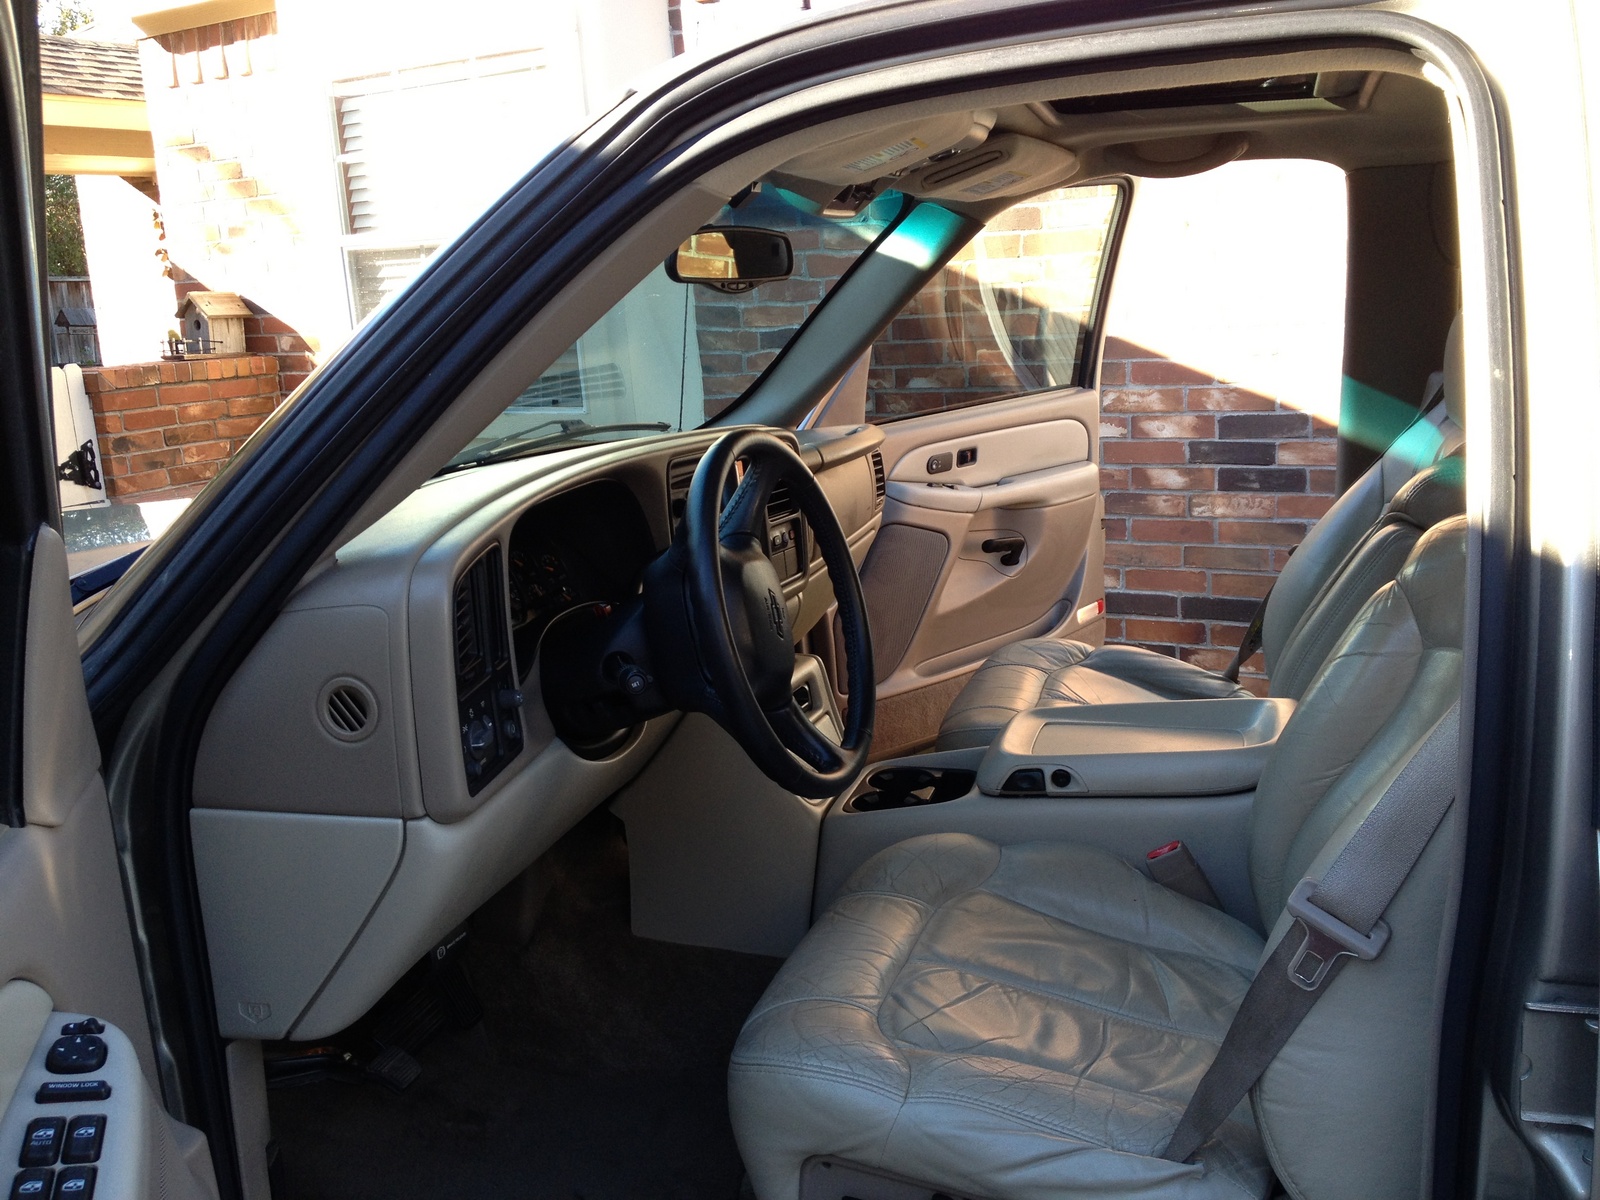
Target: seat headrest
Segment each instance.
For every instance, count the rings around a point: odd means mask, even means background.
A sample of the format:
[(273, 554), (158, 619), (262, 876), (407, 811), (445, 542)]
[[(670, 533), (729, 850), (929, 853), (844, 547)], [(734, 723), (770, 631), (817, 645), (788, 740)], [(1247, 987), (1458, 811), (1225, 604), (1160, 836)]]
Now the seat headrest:
[(1454, 516), (1440, 522), (1422, 535), (1395, 580), (1395, 586), (1406, 596), (1425, 647), (1441, 647), (1458, 649), (1463, 648), (1467, 546), (1467, 522), (1465, 516)]
[(1465, 463), (1459, 456), (1451, 456), (1417, 473), (1398, 490), (1388, 506), (1388, 511), (1405, 517), (1419, 528), (1426, 530), (1446, 519), (1465, 513)]
[(1465, 430), (1464, 407), (1465, 363), (1462, 342), (1462, 315), (1458, 312), (1451, 325), (1446, 342), (1444, 364), (1443, 398), (1448, 417), (1461, 429)]

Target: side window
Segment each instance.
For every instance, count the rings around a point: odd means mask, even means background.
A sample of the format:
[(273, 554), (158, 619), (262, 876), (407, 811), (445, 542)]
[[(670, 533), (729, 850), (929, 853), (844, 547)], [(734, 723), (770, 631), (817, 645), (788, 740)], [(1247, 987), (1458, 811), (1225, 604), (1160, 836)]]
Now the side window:
[(992, 222), (917, 294), (871, 349), (867, 404), (868, 420), (879, 422), (1083, 384), (1086, 351), (1101, 307), (1106, 261), (1124, 205), (1123, 189), (1115, 184), (1058, 189), (1016, 205)]

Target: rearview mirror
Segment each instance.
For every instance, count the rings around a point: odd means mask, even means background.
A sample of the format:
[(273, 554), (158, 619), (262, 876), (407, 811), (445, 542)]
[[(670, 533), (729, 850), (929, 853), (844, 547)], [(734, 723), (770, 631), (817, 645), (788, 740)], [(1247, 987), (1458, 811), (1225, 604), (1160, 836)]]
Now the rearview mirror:
[(755, 227), (706, 227), (688, 238), (666, 263), (667, 274), (675, 281), (700, 284), (727, 292), (744, 292), (761, 283), (789, 278), (793, 270), (794, 260), (792, 246), (787, 236), (779, 232)]

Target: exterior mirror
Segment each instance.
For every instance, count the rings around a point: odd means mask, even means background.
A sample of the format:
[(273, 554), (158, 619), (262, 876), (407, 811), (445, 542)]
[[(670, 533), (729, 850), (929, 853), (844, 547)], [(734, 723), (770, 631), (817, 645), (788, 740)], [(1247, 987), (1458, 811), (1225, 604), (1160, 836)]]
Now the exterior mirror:
[(771, 230), (751, 227), (708, 227), (700, 230), (684, 242), (666, 264), (667, 273), (674, 281), (700, 284), (725, 292), (745, 292), (761, 283), (789, 278), (795, 265), (792, 246), (786, 234)]

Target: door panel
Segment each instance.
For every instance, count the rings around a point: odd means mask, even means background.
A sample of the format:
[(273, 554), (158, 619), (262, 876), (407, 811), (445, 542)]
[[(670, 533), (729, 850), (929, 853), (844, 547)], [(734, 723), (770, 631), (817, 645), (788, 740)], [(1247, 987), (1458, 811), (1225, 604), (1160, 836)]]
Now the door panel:
[(863, 567), (862, 581), (872, 623), (880, 709), (878, 753), (898, 753), (930, 738), (963, 679), (996, 648), (1020, 637), (1057, 635), (1098, 643), (1103, 636), (1102, 517), (1098, 467), (1099, 397), (1094, 389), (1068, 389), (886, 423), (883, 450), (888, 482), (882, 529)]

